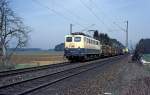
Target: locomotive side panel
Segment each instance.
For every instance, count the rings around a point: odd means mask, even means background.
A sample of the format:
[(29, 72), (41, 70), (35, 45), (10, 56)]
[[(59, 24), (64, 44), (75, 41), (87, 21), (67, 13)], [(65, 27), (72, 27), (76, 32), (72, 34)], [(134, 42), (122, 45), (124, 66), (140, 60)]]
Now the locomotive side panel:
[(92, 55), (100, 55), (101, 53), (101, 46), (99, 41), (88, 37), (83, 38), (85, 39), (84, 44), (85, 47), (83, 47), (87, 50), (87, 54)]

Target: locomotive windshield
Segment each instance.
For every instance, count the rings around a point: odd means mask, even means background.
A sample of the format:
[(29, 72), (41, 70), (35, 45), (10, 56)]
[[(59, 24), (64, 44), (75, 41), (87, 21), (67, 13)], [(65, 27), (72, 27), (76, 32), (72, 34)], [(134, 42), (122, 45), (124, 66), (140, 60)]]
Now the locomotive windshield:
[(72, 42), (72, 37), (67, 37), (66, 40), (66, 42)]
[(75, 37), (74, 40), (76, 42), (80, 42), (81, 41), (81, 37)]

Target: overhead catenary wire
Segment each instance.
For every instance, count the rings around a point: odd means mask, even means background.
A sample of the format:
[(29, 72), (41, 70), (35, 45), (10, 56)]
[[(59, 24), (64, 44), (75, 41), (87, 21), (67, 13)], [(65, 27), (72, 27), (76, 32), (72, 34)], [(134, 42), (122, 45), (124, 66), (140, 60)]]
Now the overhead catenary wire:
[(90, 13), (94, 16), (95, 16), (96, 19), (99, 20), (99, 24), (100, 22), (109, 30), (111, 30), (111, 27), (110, 29), (100, 17), (99, 19), (99, 16), (93, 11), (91, 7), (90, 7), (85, 3), (81, 0), (80, 0), (81, 4), (88, 9)]
[(61, 9), (65, 10), (65, 11), (71, 15), (71, 16), (76, 18), (77, 19), (86, 23), (86, 24), (90, 22), (87, 22), (87, 20), (83, 20), (83, 18), (72, 11), (62, 5), (60, 5), (58, 6), (62, 8)]
[(67, 17), (61, 13), (57, 11), (52, 8), (50, 8), (47, 6), (43, 4), (37, 0), (32, 0), (33, 2), (49, 10), (59, 16), (67, 21), (72, 22), (77, 25), (78, 25), (83, 28), (84, 28), (86, 27), (76, 21), (74, 21), (74, 20)]
[[(126, 32), (126, 47), (128, 47), (128, 25), (128, 21), (126, 21), (127, 25), (126, 27), (127, 27), (126, 29), (122, 27), (117, 23), (116, 22), (112, 22), (113, 26), (114, 25), (119, 29), (124, 32)], [(102, 8), (98, 8), (100, 7), (92, 0), (89, 0), (91, 4), (93, 4), (96, 9), (100, 10)], [(104, 12), (103, 13), (105, 16), (106, 17), (110, 20), (112, 19)]]
[(123, 28), (115, 22), (113, 22), (118, 28), (125, 32), (127, 30)]
[[(113, 24), (117, 27), (123, 31), (127, 31), (125, 29), (120, 26), (120, 25), (115, 22), (112, 22), (112, 24)], [(89, 0), (91, 4), (93, 4), (96, 9), (99, 10), (100, 10), (100, 9), (96, 3), (92, 0)], [(111, 19), (106, 13), (101, 10), (101, 12), (105, 15), (103, 16), (107, 17), (110, 21)]]
[(101, 22), (104, 24), (104, 22), (94, 13), (92, 9), (85, 4), (82, 0), (79, 1), (91, 12), (92, 16), (93, 15)]
[(85, 31), (89, 29), (89, 28), (94, 26), (96, 24), (91, 24), (93, 25), (88, 26), (84, 29), (80, 30), (82, 31)]
[[(65, 10), (67, 12), (72, 16), (81, 21), (81, 19), (84, 23), (85, 21), (85, 25), (86, 24), (90, 23), (86, 20), (82, 20), (84, 19), (78, 15), (72, 11), (71, 11), (63, 6), (64, 5), (60, 5), (58, 6), (62, 8), (61, 9)], [(95, 25), (96, 24), (91, 24), (91, 25), (84, 27), (85, 28), (80, 31), (81, 32), (83, 32), (87, 30), (91, 27)]]

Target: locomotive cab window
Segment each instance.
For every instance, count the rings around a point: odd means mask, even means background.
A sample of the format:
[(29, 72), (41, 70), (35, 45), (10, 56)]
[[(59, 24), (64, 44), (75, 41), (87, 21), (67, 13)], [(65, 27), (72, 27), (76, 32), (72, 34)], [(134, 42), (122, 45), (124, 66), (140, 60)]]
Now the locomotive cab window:
[(76, 42), (80, 42), (81, 41), (81, 37), (75, 37), (74, 40)]
[(72, 42), (72, 37), (67, 37), (66, 40), (66, 42)]

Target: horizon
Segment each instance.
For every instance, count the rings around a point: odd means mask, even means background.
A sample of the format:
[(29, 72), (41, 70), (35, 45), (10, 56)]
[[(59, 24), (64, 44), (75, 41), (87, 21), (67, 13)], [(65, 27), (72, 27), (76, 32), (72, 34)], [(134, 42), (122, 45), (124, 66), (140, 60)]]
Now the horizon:
[[(150, 1), (148, 0), (140, 1), (142, 0), (133, 0), (135, 1), (127, 0), (119, 0), (115, 1), (107, 0), (100, 0), (102, 1), (96, 0), (65, 0), (61, 1), (55, 0), (41, 0), (43, 1), (37, 0), (11, 0), (10, 5), (17, 15), (22, 18), (25, 24), (26, 25), (31, 27), (32, 31), (30, 34), (30, 40), (28, 46), (28, 48), (39, 48), (46, 49), (53, 48), (58, 44), (64, 42), (64, 36), (68, 34), (69, 34), (69, 24), (73, 24), (73, 32), (83, 30), (86, 26), (90, 30), (99, 30), (99, 32), (106, 33), (112, 38), (114, 38), (121, 42), (124, 46), (125, 44), (125, 32), (122, 30), (126, 28), (124, 21), (128, 20), (129, 22), (129, 47), (134, 46), (135, 46), (138, 41), (142, 38), (149, 38), (150, 36), (150, 27), (148, 26), (150, 23), (150, 13), (148, 13), (150, 6)], [(93, 13), (97, 16), (95, 17), (92, 13)], [(93, 12), (89, 10), (91, 9)]]

